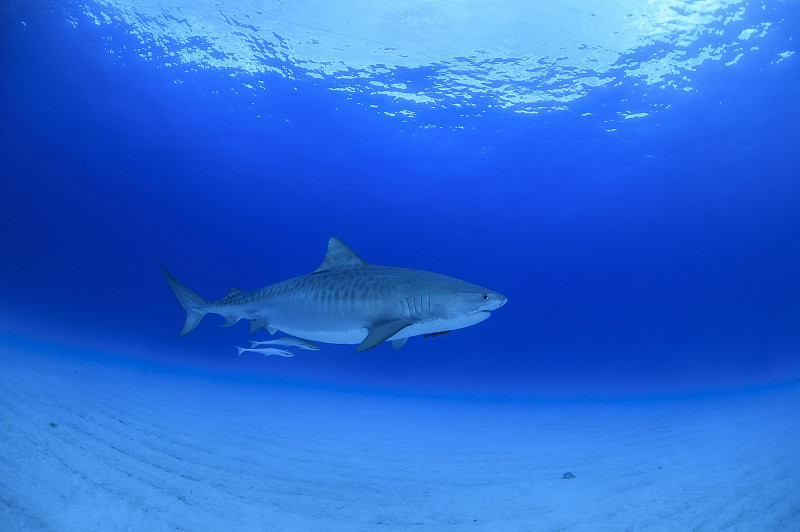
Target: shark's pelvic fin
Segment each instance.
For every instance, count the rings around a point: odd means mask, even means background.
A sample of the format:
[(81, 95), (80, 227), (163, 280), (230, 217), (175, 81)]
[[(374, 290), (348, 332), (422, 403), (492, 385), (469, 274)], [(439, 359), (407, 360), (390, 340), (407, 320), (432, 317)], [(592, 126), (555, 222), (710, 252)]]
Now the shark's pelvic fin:
[(261, 318), (256, 319), (250, 319), (250, 327), (249, 332), (252, 333), (268, 325), (267, 320)]
[(340, 268), (364, 266), (370, 265), (362, 259), (339, 239), (335, 237), (330, 237), (327, 252), (322, 264), (312, 273), (316, 273), (333, 269)]
[(200, 322), (206, 312), (199, 308), (206, 305), (206, 301), (198, 295), (179, 282), (164, 268), (159, 260), (159, 264), (171, 290), (186, 314), (185, 322), (178, 336), (184, 336), (193, 330)]
[(411, 320), (405, 319), (399, 319), (368, 328), (368, 335), (356, 348), (355, 352), (361, 352), (376, 346), (388, 339), (404, 328), (412, 324)]
[(406, 337), (407, 338), (396, 339), (392, 341), (392, 347), (395, 351), (399, 349), (404, 346), (408, 338)]

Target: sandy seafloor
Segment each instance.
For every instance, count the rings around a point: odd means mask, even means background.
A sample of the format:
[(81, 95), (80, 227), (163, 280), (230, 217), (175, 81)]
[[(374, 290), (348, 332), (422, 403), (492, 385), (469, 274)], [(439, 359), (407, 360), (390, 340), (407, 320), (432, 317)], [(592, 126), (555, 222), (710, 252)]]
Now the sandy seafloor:
[(555, 402), (412, 397), (272, 384), (264, 381), (187, 372), (116, 359), (49, 352), (0, 345), (0, 530), (115, 531), (207, 530), (344, 531), (376, 530), (619, 531), (800, 531), (800, 384), (734, 393), (664, 399)]

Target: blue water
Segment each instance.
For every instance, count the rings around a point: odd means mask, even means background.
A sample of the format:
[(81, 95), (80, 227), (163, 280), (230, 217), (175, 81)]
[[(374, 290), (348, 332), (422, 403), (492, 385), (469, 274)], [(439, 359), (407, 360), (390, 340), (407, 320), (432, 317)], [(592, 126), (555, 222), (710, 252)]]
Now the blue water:
[[(734, 42), (742, 30), (771, 21), (768, 31), (733, 65), (711, 59), (686, 72), (691, 88), (650, 87), (615, 68), (613, 81), (557, 108), (530, 115), (482, 102), (470, 108), (409, 103), (370, 93), (349, 98), (333, 90), (338, 79), (288, 79), (269, 72), (257, 77), (265, 86), (248, 90), (225, 69), (164, 66), (169, 48), (148, 59), (123, 22), (95, 24), (72, 4), (25, 3), (6, 6), (3, 18), (3, 313), (21, 335), (116, 348), (188, 364), (406, 389), (510, 391), (535, 394), (552, 387), (605, 392), (721, 388), (796, 378), (800, 373), (800, 222), (797, 144), (797, 56), (778, 61), (791, 48), (797, 13), (791, 4), (769, 2), (724, 28)], [(253, 289), (313, 270), (321, 261), (329, 235), (339, 237), (370, 263), (418, 268), (449, 274), (505, 293), (511, 302), (489, 321), (449, 336), (412, 342), (396, 355), (384, 349), (354, 357), (349, 347), (327, 346), (324, 353), (292, 360), (235, 360), (233, 346), (249, 338), (244, 325), (218, 331), (210, 317), (190, 337), (174, 338), (183, 316), (160, 278), (157, 257), (183, 282), (208, 299), (220, 297), (232, 286)], [(420, 90), (433, 85), (432, 74), (398, 67), (397, 77), (414, 78)], [(646, 117), (622, 119), (618, 112), (650, 106), (656, 109)], [(650, 52), (633, 49), (619, 64)], [(416, 116), (386, 116), (408, 107)]]
[[(382, 394), (548, 400), (678, 396), (790, 386), (800, 378), (800, 210), (798, 4), (784, 1), (566, 3), (558, 6), (398, 3), (390, 7), (352, 1), (335, 8), (324, 2), (146, 5), (117, 1), (15, 1), (0, 6), (0, 335), (10, 361), (14, 349), (78, 353), (170, 373)], [(386, 344), (356, 355), (352, 346), (324, 344), (321, 351), (299, 351), (294, 358), (236, 356), (235, 347), (269, 334), (249, 334), (245, 323), (219, 329), (220, 317), (210, 315), (187, 337), (176, 337), (184, 316), (164, 281), (157, 262), (207, 300), (222, 297), (232, 285), (247, 291), (312, 271), (322, 262), (329, 236), (337, 236), (368, 262), (440, 272), (498, 291), (510, 300), (483, 323), (434, 338), (413, 338), (398, 352)]]

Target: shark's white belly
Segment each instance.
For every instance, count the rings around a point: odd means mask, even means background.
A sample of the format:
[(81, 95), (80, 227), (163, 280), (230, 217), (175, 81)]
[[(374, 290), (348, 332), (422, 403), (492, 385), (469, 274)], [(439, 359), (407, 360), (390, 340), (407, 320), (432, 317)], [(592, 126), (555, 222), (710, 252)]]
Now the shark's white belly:
[(413, 324), (407, 327), (388, 339), (392, 340), (411, 337), (414, 336), (454, 330), (470, 326), (485, 320), (492, 314), (487, 311), (479, 311), (471, 314), (449, 319), (438, 319), (425, 321)]
[[(421, 321), (410, 325), (386, 340), (393, 340), (458, 329), (470, 326), (485, 320), (491, 315), (489, 311), (479, 311), (471, 314), (448, 319), (436, 319)], [(368, 334), (367, 327), (352, 328), (336, 330), (311, 330), (286, 324), (275, 323), (274, 327), (289, 335), (313, 341), (338, 344), (360, 344)]]
[(349, 329), (332, 331), (316, 330), (306, 330), (288, 326), (284, 327), (275, 327), (289, 335), (308, 340), (319, 342), (339, 344), (359, 344), (366, 337), (368, 332), (366, 328)]

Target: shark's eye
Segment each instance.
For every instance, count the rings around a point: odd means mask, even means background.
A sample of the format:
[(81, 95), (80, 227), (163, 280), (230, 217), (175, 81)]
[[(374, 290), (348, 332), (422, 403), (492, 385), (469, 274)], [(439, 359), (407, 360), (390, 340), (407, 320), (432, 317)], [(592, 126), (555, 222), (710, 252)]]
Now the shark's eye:
[(483, 299), (486, 300), (488, 300), (488, 295), (483, 295)]

